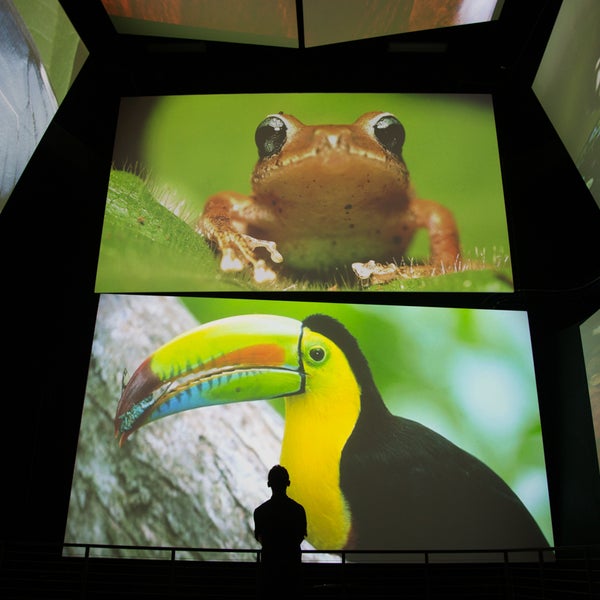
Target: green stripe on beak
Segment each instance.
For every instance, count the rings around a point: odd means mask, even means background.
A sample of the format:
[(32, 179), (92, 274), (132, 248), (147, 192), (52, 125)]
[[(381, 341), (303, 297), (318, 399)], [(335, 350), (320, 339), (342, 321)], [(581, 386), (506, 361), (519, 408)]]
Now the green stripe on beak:
[(304, 390), (304, 376), (299, 351), (302, 323), (290, 318), (271, 315), (242, 315), (223, 319), (208, 323), (175, 338), (158, 349), (141, 363), (125, 387), (118, 405), (115, 418), (115, 433), (122, 444), (131, 433), (148, 423), (169, 415), (199, 407), (242, 401), (265, 400), (297, 394)]

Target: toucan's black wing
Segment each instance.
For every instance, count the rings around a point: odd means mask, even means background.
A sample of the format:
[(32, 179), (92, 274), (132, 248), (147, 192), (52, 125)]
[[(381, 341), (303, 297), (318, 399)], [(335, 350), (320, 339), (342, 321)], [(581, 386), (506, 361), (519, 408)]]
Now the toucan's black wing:
[(313, 315), (304, 321), (305, 325), (333, 340), (344, 352), (361, 390), (361, 410), (353, 431), (345, 444), (340, 461), (340, 486), (351, 513), (351, 533), (347, 543), (348, 549), (446, 549), (537, 548), (549, 545), (539, 527), (527, 509), (505, 482), (487, 466), (440, 435), (417, 422), (392, 415), (385, 405), (376, 386), (367, 360), (354, 337), (338, 321), (323, 315)]
[(537, 548), (549, 545), (539, 527), (527, 509), (505, 482), (487, 466), (440, 435), (417, 422), (380, 412), (375, 419), (360, 418), (343, 451), (340, 467), (340, 485), (352, 513), (352, 537), (349, 543), (360, 549), (432, 549)]

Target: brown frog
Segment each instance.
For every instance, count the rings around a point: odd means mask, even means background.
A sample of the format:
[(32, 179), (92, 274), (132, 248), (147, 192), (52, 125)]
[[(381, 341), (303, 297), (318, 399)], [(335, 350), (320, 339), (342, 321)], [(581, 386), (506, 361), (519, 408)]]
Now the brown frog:
[(322, 278), (338, 270), (348, 269), (355, 262), (372, 260), (384, 263), (401, 261), (416, 231), (423, 227), (428, 233), (430, 244), (430, 265), (441, 270), (452, 268), (460, 258), (458, 229), (451, 211), (435, 202), (415, 197), (402, 153), (405, 136), (404, 127), (394, 115), (386, 112), (368, 112), (349, 125), (305, 125), (293, 116), (282, 113), (268, 115), (258, 126), (255, 135), (259, 158), (252, 175), (252, 195), (228, 191), (209, 197), (196, 228), (221, 252), (221, 270), (238, 271), (250, 267), (257, 282), (273, 281), (282, 267), (297, 274)]

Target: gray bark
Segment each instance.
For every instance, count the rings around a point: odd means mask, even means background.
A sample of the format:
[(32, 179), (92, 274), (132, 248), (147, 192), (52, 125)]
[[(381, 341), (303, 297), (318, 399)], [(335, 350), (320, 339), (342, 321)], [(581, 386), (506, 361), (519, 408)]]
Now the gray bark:
[[(120, 448), (114, 434), (113, 419), (120, 394), (124, 368), (131, 374), (144, 358), (167, 340), (199, 325), (176, 298), (107, 295), (101, 297), (83, 411), (65, 540), (69, 542), (101, 544), (243, 549), (259, 547), (253, 536), (253, 509), (269, 496), (266, 480), (268, 469), (279, 460), (283, 421), (267, 402), (242, 403), (198, 409), (171, 416), (143, 427)], [(201, 552), (193, 555), (198, 558), (255, 559), (253, 554), (223, 555)], [(121, 555), (111, 550), (110, 556)]]

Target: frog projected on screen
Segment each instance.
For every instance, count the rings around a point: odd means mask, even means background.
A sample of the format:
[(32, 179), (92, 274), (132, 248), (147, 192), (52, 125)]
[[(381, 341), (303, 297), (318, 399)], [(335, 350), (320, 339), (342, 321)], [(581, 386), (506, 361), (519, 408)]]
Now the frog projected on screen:
[(255, 135), (259, 158), (252, 175), (252, 195), (226, 190), (210, 197), (196, 227), (214, 246), (221, 255), (221, 271), (242, 271), (250, 267), (256, 282), (275, 281), (281, 268), (300, 274), (321, 276), (368, 261), (383, 265), (401, 263), (417, 230), (423, 229), (428, 233), (430, 249), (427, 275), (458, 270), (461, 259), (458, 228), (451, 210), (434, 201), (418, 198), (412, 188), (408, 170), (402, 155), (406, 129), (395, 116), (387, 112), (368, 112), (349, 125), (305, 125), (293, 116), (282, 113), (268, 115), (258, 126)]

